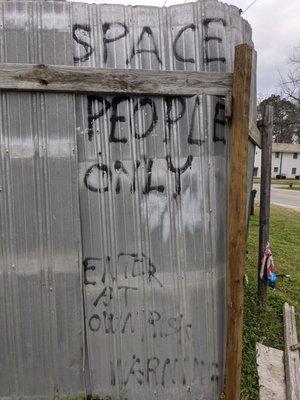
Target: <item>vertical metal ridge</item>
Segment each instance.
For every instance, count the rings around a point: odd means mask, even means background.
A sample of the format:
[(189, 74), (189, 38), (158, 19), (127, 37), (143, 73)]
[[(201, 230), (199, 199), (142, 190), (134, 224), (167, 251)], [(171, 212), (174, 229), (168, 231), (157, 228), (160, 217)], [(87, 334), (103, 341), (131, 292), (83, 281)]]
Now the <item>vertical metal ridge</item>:
[[(6, 169), (1, 199), (5, 198), (5, 207), (2, 215), (7, 215), (6, 228), (1, 224), (2, 235), (5, 228), (10, 230), (6, 245), (8, 257), (1, 257), (1, 281), (3, 276), (6, 293), (6, 320), (5, 335), (11, 342), (7, 348), (1, 340), (1, 352), (6, 354), (6, 384), (0, 377), (0, 398), (51, 398), (57, 393), (78, 393), (84, 391), (81, 374), (81, 349), (82, 337), (80, 304), (82, 304), (78, 252), (79, 243), (78, 214), (75, 207), (69, 212), (70, 207), (77, 204), (76, 191), (75, 125), (72, 121), (73, 97), (69, 95), (48, 95), (7, 93), (1, 96), (2, 110), (1, 143), (1, 164)], [(18, 62), (70, 64), (70, 48), (71, 40), (69, 22), (70, 3), (32, 2), (1, 3), (2, 20), (1, 35), (1, 62)], [(63, 179), (70, 181), (64, 186)], [(63, 216), (62, 207), (67, 208)]]

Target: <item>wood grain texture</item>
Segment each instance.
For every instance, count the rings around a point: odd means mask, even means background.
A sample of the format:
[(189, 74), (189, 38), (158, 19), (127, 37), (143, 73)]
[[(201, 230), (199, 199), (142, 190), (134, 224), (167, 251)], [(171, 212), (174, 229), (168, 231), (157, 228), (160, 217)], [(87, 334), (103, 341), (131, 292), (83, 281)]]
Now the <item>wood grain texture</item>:
[(250, 98), (250, 105), (249, 116), (250, 114), (249, 127), (250, 131), (253, 130), (257, 129), (256, 125), (257, 115), (257, 83), (257, 53), (253, 48), (252, 57), (252, 66), (251, 77)]
[(37, 65), (27, 64), (0, 64), (0, 89), (5, 90), (30, 91), (42, 91), (87, 93), (126, 93), (135, 94), (188, 96), (198, 94), (221, 95), (225, 95), (232, 86), (232, 73), (172, 71), (136, 70), (131, 69), (122, 70), (102, 69), (66, 66)]
[(232, 95), (232, 122), (230, 132), (230, 158), (229, 223), (228, 279), (227, 310), (227, 338), (225, 384), (225, 395), (227, 400), (236, 400), (240, 399), (242, 349), (242, 337), (244, 290), (243, 280), (245, 272), (246, 239), (247, 221), (247, 181), (248, 147), (249, 118), (252, 57), (252, 48), (246, 44), (242, 44), (235, 47), (235, 54)]
[(297, 337), (297, 333), (295, 317), (295, 309), (286, 302), (283, 307), (284, 334), (285, 344), (285, 366), (286, 386), (287, 400), (300, 400), (300, 367), (299, 352), (291, 350), (291, 346), (298, 343)]
[(261, 148), (261, 133), (257, 126), (255, 121), (251, 120), (250, 119), (249, 126), (249, 137), (252, 142), (260, 148)]
[(260, 197), (260, 210), (259, 233), (258, 269), (257, 273), (258, 285), (258, 300), (260, 304), (266, 306), (267, 290), (266, 286), (260, 277), (261, 263), (267, 243), (269, 240), (269, 230), (271, 187), (272, 150), (273, 122), (273, 112), (274, 114), (273, 106), (269, 105), (265, 105), (263, 110), (261, 131), (261, 174)]
[(230, 120), (232, 117), (232, 90), (229, 90), (227, 94), (226, 93), (225, 102), (225, 117)]

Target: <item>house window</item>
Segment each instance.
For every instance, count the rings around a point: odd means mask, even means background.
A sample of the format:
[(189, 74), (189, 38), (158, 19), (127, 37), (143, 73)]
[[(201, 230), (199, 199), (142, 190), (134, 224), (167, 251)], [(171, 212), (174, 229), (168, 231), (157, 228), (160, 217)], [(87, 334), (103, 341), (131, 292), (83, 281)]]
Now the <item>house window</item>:
[(254, 177), (257, 177), (258, 171), (258, 167), (254, 167), (253, 173)]
[(293, 159), (297, 159), (298, 157), (298, 153), (293, 153)]
[(279, 152), (276, 152), (275, 154), (275, 158), (279, 158)]
[(278, 172), (278, 167), (274, 167), (274, 172)]
[(296, 168), (292, 168), (292, 173), (293, 175), (296, 174)]

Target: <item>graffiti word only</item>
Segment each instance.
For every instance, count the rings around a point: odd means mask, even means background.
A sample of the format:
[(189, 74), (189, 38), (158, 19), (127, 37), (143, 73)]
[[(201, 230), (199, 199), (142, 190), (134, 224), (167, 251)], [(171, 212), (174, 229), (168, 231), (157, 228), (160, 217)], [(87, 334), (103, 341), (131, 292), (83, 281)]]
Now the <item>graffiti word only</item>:
[[(164, 193), (166, 188), (166, 176), (161, 168), (162, 160), (158, 160), (148, 159), (144, 157), (142, 161), (129, 161), (124, 162), (117, 160), (110, 166), (103, 163), (96, 163), (91, 165), (86, 171), (84, 177), (84, 184), (89, 191), (97, 193), (103, 193), (113, 191), (119, 195), (124, 188), (129, 188), (130, 193), (135, 193), (137, 188), (137, 179), (139, 173), (140, 175), (139, 186), (143, 195), (147, 195), (151, 192), (157, 192)], [(165, 171), (170, 171), (175, 178), (175, 191), (174, 196), (181, 194), (181, 175), (191, 167), (193, 159), (191, 154), (177, 166), (171, 156), (167, 155), (165, 159)], [(159, 184), (153, 184), (153, 175), (163, 181)]]

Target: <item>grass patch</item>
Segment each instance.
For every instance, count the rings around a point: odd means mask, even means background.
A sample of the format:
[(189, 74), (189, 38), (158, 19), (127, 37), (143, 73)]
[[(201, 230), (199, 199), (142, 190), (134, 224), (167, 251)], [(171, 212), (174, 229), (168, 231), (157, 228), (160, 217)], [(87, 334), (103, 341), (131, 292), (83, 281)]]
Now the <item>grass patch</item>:
[[(72, 395), (62, 396), (62, 397), (58, 395), (54, 396), (53, 400), (87, 400), (87, 398), (85, 394), (80, 394), (75, 397), (70, 396)], [(99, 399), (101, 398), (97, 395), (92, 395), (92, 397), (89, 397), (88, 400), (112, 400), (110, 396), (106, 395), (105, 394), (104, 398)]]
[(295, 306), (297, 317), (297, 326), (299, 331), (300, 301), (299, 295), (300, 281), (300, 253), (299, 249), (300, 237), (300, 212), (277, 206), (271, 206), (270, 235), (270, 242), (275, 264), (276, 273), (290, 275), (290, 278), (278, 278), (276, 290), (268, 289), (268, 305), (265, 310), (257, 305), (257, 267), (259, 222), (259, 211), (257, 206), (255, 210), (255, 215), (250, 219), (247, 253), (246, 270), (249, 280), (249, 284), (246, 289), (245, 294), (244, 321), (244, 330), (243, 343), (244, 347), (242, 371), (242, 400), (259, 400), (255, 345), (258, 341), (268, 346), (283, 349), (283, 335), (282, 306), (285, 301)]
[(288, 186), (280, 185), (280, 189), (294, 190), (299, 191), (300, 191), (300, 185), (296, 186), (294, 184), (292, 188), (291, 188)]
[[(293, 185), (294, 186), (300, 186), (300, 180), (292, 179), (271, 179), (271, 184), (278, 185), (283, 185), (288, 186), (291, 182)], [(260, 184), (261, 179), (256, 177), (253, 178), (253, 183)]]

